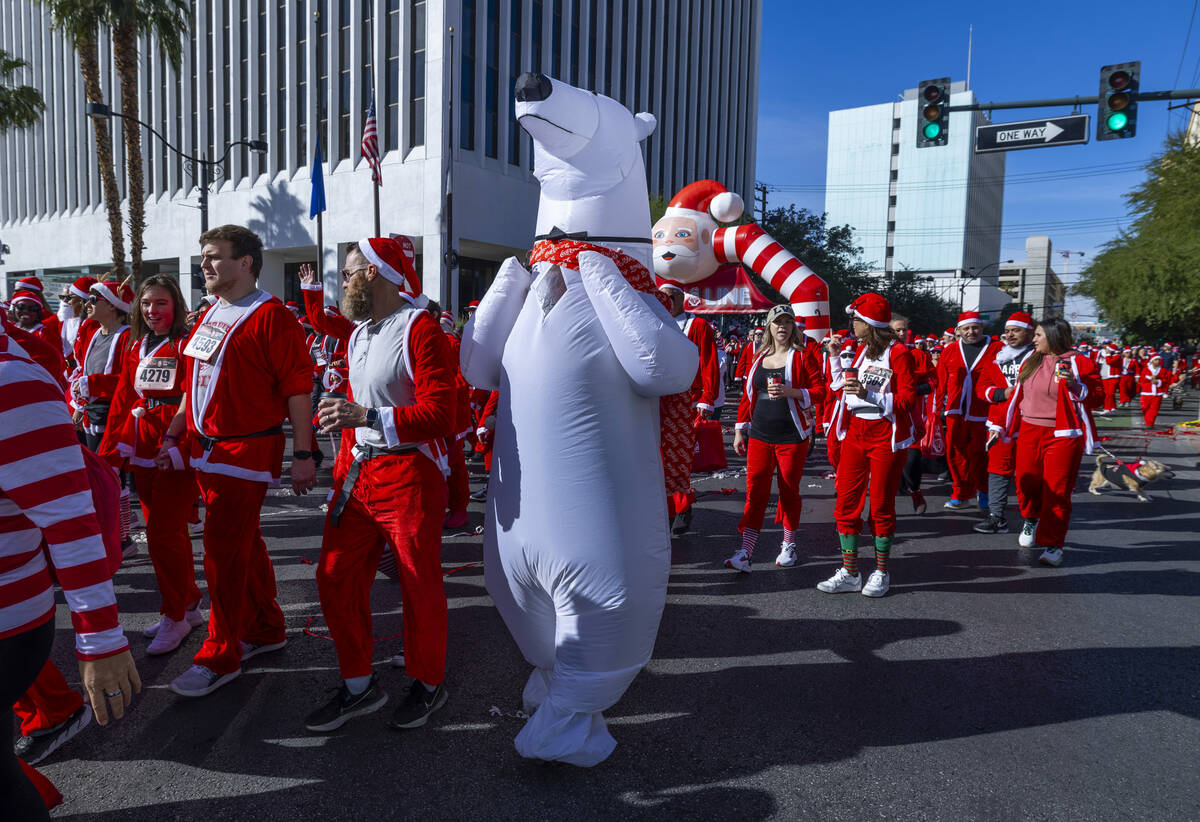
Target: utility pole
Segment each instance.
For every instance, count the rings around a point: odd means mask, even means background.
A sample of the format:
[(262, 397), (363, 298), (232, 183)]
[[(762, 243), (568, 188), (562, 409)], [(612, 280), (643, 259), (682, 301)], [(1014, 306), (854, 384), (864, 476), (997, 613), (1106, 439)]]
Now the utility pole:
[(765, 221), (767, 206), (767, 195), (769, 188), (767, 184), (762, 182), (755, 183), (755, 190), (758, 196), (756, 200), (759, 210), (759, 222)]

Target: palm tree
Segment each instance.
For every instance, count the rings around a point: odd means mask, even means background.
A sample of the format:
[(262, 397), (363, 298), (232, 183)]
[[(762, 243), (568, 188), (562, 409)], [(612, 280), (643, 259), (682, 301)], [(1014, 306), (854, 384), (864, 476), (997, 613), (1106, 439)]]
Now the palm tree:
[(15, 73), (29, 65), (26, 61), (12, 56), (5, 50), (0, 49), (0, 133), (13, 129), (23, 129), (31, 127), (39, 118), (45, 107), (41, 93), (34, 87), (26, 85), (15, 85)]
[[(72, 45), (79, 56), (87, 101), (103, 103), (97, 47), (97, 31), (106, 18), (107, 7), (103, 0), (44, 0), (51, 12), (53, 24)], [(125, 273), (124, 239), (121, 215), (121, 199), (114, 167), (109, 120), (101, 118), (91, 118), (96, 140), (98, 166), (110, 229), (113, 266), (111, 272), (112, 279), (123, 280)]]
[[(159, 46), (177, 72), (181, 62), (183, 38), (189, 29), (190, 6), (188, 0), (107, 0), (108, 14), (107, 20), (112, 30), (114, 63), (121, 81), (121, 114), (136, 120), (139, 116), (138, 93), (138, 40), (144, 36), (157, 38)], [(140, 128), (125, 128), (124, 132), (128, 191), (128, 216), (130, 236), (131, 271), (135, 290), (141, 281), (145, 200)]]

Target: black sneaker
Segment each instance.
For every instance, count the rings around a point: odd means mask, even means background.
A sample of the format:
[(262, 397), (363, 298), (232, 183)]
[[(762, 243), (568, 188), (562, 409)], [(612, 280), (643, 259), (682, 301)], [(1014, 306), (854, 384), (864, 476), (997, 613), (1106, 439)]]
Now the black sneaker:
[(409, 692), (403, 703), (397, 709), (390, 723), (393, 728), (400, 729), (416, 728), (426, 724), (429, 716), (444, 705), (449, 695), (444, 683), (440, 684), (430, 693), (421, 681), (414, 680)]
[(72, 739), (90, 724), (93, 715), (91, 707), (85, 703), (63, 723), (44, 733), (27, 737), (23, 736), (19, 738), (14, 748), (17, 753), (27, 764), (32, 765), (40, 763)]
[(979, 533), (986, 534), (1003, 534), (1009, 532), (1009, 527), (1006, 519), (1002, 517), (997, 517), (993, 515), (989, 515), (987, 519), (980, 522), (974, 526), (974, 530)]
[(336, 693), (326, 705), (310, 714), (306, 719), (305, 726), (307, 730), (315, 732), (327, 732), (335, 730), (353, 718), (371, 713), (385, 705), (388, 700), (387, 694), (379, 687), (376, 676), (373, 674), (367, 688), (362, 692), (356, 695), (351, 694), (344, 683), (338, 688)]
[(688, 509), (676, 515), (672, 524), (671, 530), (672, 536), (681, 536), (689, 531), (691, 527), (693, 512), (690, 506)]

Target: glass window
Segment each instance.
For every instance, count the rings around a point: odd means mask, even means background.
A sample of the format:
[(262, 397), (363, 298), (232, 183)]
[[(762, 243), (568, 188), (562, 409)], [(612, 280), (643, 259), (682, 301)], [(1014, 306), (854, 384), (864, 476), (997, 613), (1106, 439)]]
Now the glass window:
[(399, 146), (400, 70), (400, 0), (387, 0), (386, 63), (386, 114), (384, 126), (385, 142), (384, 151), (398, 150)]
[(349, 0), (340, 0), (339, 37), (339, 68), (338, 75), (339, 89), (338, 112), (338, 160), (344, 160), (350, 156), (350, 117), (351, 99), (350, 86), (351, 38), (352, 32)]
[(598, 63), (597, 40), (598, 0), (590, 0), (589, 35), (588, 89), (594, 91), (597, 87)]
[(484, 125), (485, 151), (488, 157), (498, 158), (498, 113), (499, 79), (499, 0), (487, 0), (487, 61), (485, 99), (485, 120)]
[[(267, 31), (268, 22), (267, 5), (268, 0), (258, 0), (258, 30), (257, 43), (258, 86), (256, 97), (256, 122), (253, 129), (247, 124), (247, 136), (253, 139), (261, 139), (266, 136), (267, 120)], [(262, 174), (268, 170), (266, 157), (252, 152), (255, 174)]]
[[(224, 12), (221, 36), (221, 43), (223, 54), (221, 85), (224, 93), (222, 108), (223, 139), (227, 145), (231, 138), (231, 110), (235, 100), (240, 99), (240, 95), (235, 96), (234, 80), (231, 69), (231, 62), (232, 40), (231, 36), (232, 20), (230, 9), (226, 8)], [(214, 156), (218, 156), (224, 153), (226, 145), (214, 145)], [(222, 169), (225, 174), (225, 179), (228, 179), (228, 167)]]
[(307, 166), (308, 162), (306, 141), (308, 92), (307, 85), (308, 44), (309, 26), (304, 0), (295, 0), (296, 18), (297, 92), (297, 161), (299, 167)]
[(544, 71), (543, 61), (543, 21), (542, 17), (543, 5), (542, 0), (531, 0), (531, 62), (528, 71), (539, 72)]
[(329, 160), (328, 96), (329, 88), (328, 44), (328, 22), (323, 12), (316, 12), (316, 39), (317, 109), (317, 133), (323, 144), (324, 159)]
[(563, 0), (553, 0), (553, 8), (551, 24), (552, 28), (551, 37), (551, 63), (550, 74), (557, 79), (562, 79), (562, 24)]
[(425, 0), (413, 0), (410, 12), (410, 54), (409, 77), (410, 106), (409, 119), (409, 146), (424, 145), (425, 123), (425, 90), (426, 8)]
[(474, 150), (475, 110), (476, 30), (477, 0), (463, 0), (461, 41), (460, 84), (459, 145), (463, 150)]
[(613, 80), (615, 72), (612, 60), (613, 52), (615, 5), (609, 5), (606, 11), (605, 30), (604, 68), (605, 88), (605, 93), (608, 97), (613, 95)]
[(361, 72), (359, 89), (360, 95), (359, 105), (363, 114), (364, 122), (374, 91), (374, 38), (373, 3), (369, 0), (362, 0), (361, 48), (363, 67)]
[[(286, 170), (286, 137), (288, 132), (287, 125), (287, 71), (288, 39), (286, 33), (286, 23), (287, 17), (286, 0), (277, 0), (275, 17), (276, 51), (275, 59), (276, 65), (276, 105), (277, 129), (272, 147), (273, 169), (277, 172)], [(265, 131), (266, 122), (262, 124)], [(298, 99), (303, 100), (303, 94)]]
[(582, 11), (582, 5), (581, 0), (572, 0), (572, 13), (570, 43), (570, 81), (572, 85), (578, 86), (579, 82), (580, 60), (579, 54), (581, 45), (580, 36), (580, 18)]
[(522, 29), (522, 0), (510, 0), (510, 38), (509, 53), (510, 59), (508, 88), (510, 137), (508, 161), (514, 165), (520, 165), (521, 129), (515, 114), (515, 97), (512, 92), (521, 69)]

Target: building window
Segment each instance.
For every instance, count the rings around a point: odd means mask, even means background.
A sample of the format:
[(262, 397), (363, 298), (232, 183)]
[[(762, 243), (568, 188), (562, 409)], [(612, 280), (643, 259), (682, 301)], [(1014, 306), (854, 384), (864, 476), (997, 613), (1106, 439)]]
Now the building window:
[[(231, 60), (232, 40), (231, 33), (232, 23), (230, 9), (226, 8), (224, 12), (221, 39), (223, 55), (223, 74), (221, 80), (221, 85), (224, 91), (224, 97), (222, 108), (223, 139), (227, 145), (232, 139), (231, 122), (231, 111), (234, 98), (234, 80), (231, 69)], [(224, 145), (214, 145), (214, 149), (218, 155), (224, 152)], [(225, 179), (229, 179), (227, 167), (221, 170), (225, 172)]]
[[(338, 28), (339, 62), (338, 78), (339, 88), (338, 113), (338, 160), (348, 159), (350, 155), (350, 118), (351, 96), (350, 92), (351, 58), (351, 7), (350, 0), (340, 0)], [(367, 59), (365, 54), (360, 59)]]
[[(175, 72), (175, 81), (174, 85), (176, 104), (176, 110), (173, 127), (173, 144), (182, 150), (184, 146), (184, 132), (183, 119), (184, 99), (183, 73), (185, 66), (181, 59), (181, 64)], [(182, 158), (179, 153), (175, 151), (174, 156), (176, 179), (182, 189), (183, 165)], [(195, 41), (189, 36), (189, 40)]]
[(250, 134), (249, 111), (249, 74), (248, 70), (249, 64), (248, 41), (249, 32), (248, 17), (248, 0), (239, 0), (239, 45), (240, 49), (239, 58), (239, 125), (238, 134), (228, 133), (226, 138), (229, 142), (245, 138)]
[[(254, 139), (261, 139), (265, 137), (267, 125), (267, 29), (268, 23), (267, 0), (258, 0), (258, 45), (257, 49), (258, 79), (256, 126), (251, 130), (250, 124), (246, 124), (247, 136)], [(255, 174), (261, 174), (268, 171), (266, 156), (253, 153)]]
[(387, 0), (386, 68), (386, 99), (385, 150), (390, 151), (399, 149), (400, 70), (400, 23), (401, 19), (400, 0)]
[(426, 8), (425, 0), (412, 0), (410, 15), (410, 50), (409, 83), (410, 106), (409, 119), (409, 146), (424, 145), (425, 123), (425, 90)]
[(215, 34), (210, 33), (206, 41), (205, 46), (207, 52), (206, 69), (207, 115), (205, 122), (205, 147), (206, 151), (205, 158), (214, 159), (214, 126), (216, 113), (215, 106), (215, 91), (214, 84), (215, 70), (213, 65), (215, 54)]
[(542, 17), (543, 7), (543, 0), (531, 0), (531, 64), (528, 71), (537, 72), (543, 72), (543, 21)]
[(553, 0), (551, 50), (551, 75), (556, 79), (561, 79), (562, 65), (562, 22), (563, 0)]
[(362, 11), (363, 15), (360, 35), (363, 66), (360, 75), (360, 91), (359, 111), (362, 112), (364, 131), (366, 114), (375, 91), (374, 64), (374, 28), (373, 3), (368, 0), (362, 0)]
[(328, 22), (324, 13), (319, 11), (315, 13), (316, 25), (316, 39), (317, 111), (317, 138), (322, 140), (323, 146), (323, 157), (326, 162), (330, 159), (329, 151), (328, 104), (329, 83), (328, 48)]
[[(298, 168), (308, 164), (306, 137), (307, 133), (307, 111), (308, 93), (307, 84), (308, 38), (309, 29), (304, 0), (295, 0), (296, 20), (297, 91), (296, 101), (297, 113), (297, 140), (296, 144)], [(285, 84), (286, 80), (281, 80), (281, 85)]]
[(596, 90), (598, 67), (597, 36), (598, 0), (590, 0), (589, 35), (588, 90)]
[(606, 10), (605, 31), (604, 67), (605, 83), (605, 96), (612, 96), (613, 82), (615, 72), (612, 59), (613, 53), (613, 31), (615, 12), (615, 4), (609, 4)]
[(580, 34), (580, 18), (582, 11), (582, 0), (572, 0), (572, 12), (570, 46), (570, 85), (578, 86), (579, 82), (580, 62), (580, 49), (581, 45)]
[(463, 0), (462, 16), (461, 69), (460, 87), (459, 144), (463, 150), (474, 150), (475, 112), (476, 27), (477, 5), (475, 0)]
[(894, 118), (892, 126), (893, 130), (900, 129), (901, 125), (901, 120), (898, 118)]
[(634, 88), (631, 100), (635, 113), (644, 109), (642, 88), (643, 66), (644, 61), (642, 52), (643, 32), (643, 15), (639, 3), (635, 2), (634, 14), (636, 15), (635, 32), (635, 40), (632, 49), (627, 49), (627, 60), (630, 56), (634, 60), (635, 70)]
[(499, 79), (499, 0), (487, 0), (487, 61), (485, 95), (485, 120), (484, 124), (485, 152), (488, 157), (498, 158), (498, 113)]
[[(275, 61), (276, 65), (276, 132), (272, 147), (273, 169), (277, 173), (286, 169), (287, 106), (287, 70), (288, 40), (286, 32), (287, 13), (286, 0), (277, 0), (275, 17), (276, 49)], [(261, 124), (265, 134), (266, 121)], [(304, 97), (302, 92), (299, 98), (302, 104)], [(302, 28), (297, 35), (303, 36)], [(301, 49), (304, 41), (300, 40)]]
[(522, 0), (510, 0), (510, 72), (508, 88), (508, 97), (510, 113), (510, 127), (509, 162), (514, 165), (520, 165), (521, 129), (515, 114), (515, 95), (512, 93), (520, 73), (522, 41)]

